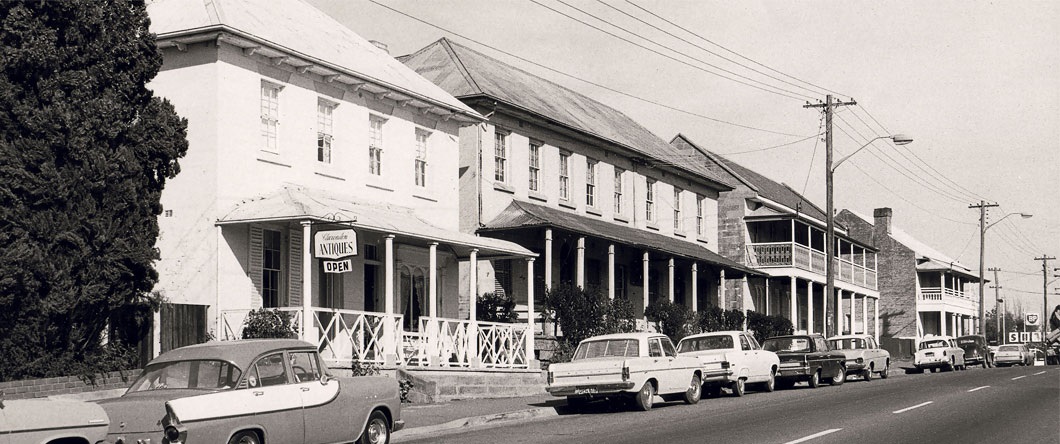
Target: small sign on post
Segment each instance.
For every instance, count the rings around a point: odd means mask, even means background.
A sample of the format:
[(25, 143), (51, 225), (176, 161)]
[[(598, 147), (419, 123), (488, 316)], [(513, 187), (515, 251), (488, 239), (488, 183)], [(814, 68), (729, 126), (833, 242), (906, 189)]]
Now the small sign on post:
[(1025, 324), (1028, 326), (1037, 326), (1040, 317), (1038, 313), (1027, 313), (1025, 316)]

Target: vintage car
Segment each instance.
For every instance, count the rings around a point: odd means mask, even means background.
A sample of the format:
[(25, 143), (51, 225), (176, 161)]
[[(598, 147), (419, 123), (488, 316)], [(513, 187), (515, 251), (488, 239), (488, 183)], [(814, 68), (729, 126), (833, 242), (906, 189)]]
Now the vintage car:
[(722, 387), (730, 389), (733, 395), (738, 397), (744, 395), (747, 384), (757, 385), (760, 390), (770, 392), (774, 390), (776, 373), (779, 367), (779, 359), (774, 352), (763, 350), (752, 334), (741, 331), (724, 331), (698, 334), (683, 338), (678, 345), (678, 353), (682, 356), (695, 356), (702, 362), (702, 378), (704, 393), (709, 396), (718, 396)]
[(995, 356), (995, 365), (999, 367), (1006, 366), (1013, 366), (1018, 365), (1023, 366), (1032, 365), (1034, 360), (1033, 352), (1028, 349), (1025, 344), (1006, 344), (1000, 346)]
[(281, 443), (331, 443), (338, 442), (387, 443), (391, 433), (403, 427), (397, 379), (382, 376), (339, 378), (330, 376), (314, 345), (301, 341), (289, 339), (259, 339), (236, 341), (212, 342), (179, 348), (165, 353), (151, 361), (122, 397), (99, 402), (110, 418), (108, 443), (228, 443), (232, 444)]
[(843, 353), (846, 358), (846, 375), (860, 375), (864, 381), (869, 381), (874, 373), (878, 374), (880, 378), (884, 379), (888, 378), (890, 359), (889, 352), (880, 348), (872, 335), (857, 334), (853, 335), (842, 335), (829, 338), (829, 345), (834, 349)]
[(695, 357), (679, 356), (669, 337), (656, 333), (625, 333), (591, 337), (580, 342), (572, 357), (571, 362), (550, 364), (548, 371), (546, 391), (555, 396), (566, 397), (570, 408), (579, 408), (592, 399), (630, 400), (638, 410), (646, 411), (651, 409), (656, 395), (660, 395), (667, 401), (680, 399), (689, 404), (696, 404), (702, 395), (701, 362)]
[(831, 348), (825, 338), (819, 334), (805, 334), (799, 335), (778, 336), (766, 339), (762, 345), (765, 350), (775, 352), (779, 359), (779, 368), (776, 377), (776, 385), (781, 388), (790, 388), (796, 383), (802, 381), (807, 382), (810, 388), (817, 388), (822, 380), (827, 381), (832, 385), (840, 385), (844, 383), (846, 378), (846, 370), (845, 366), (846, 358), (844, 354)]
[(30, 399), (22, 400), (4, 400), (0, 393), (0, 444), (66, 444), (83, 443), (94, 444), (103, 440), (106, 436), (109, 423), (106, 413), (98, 404), (88, 402), (71, 400)]
[(930, 335), (921, 340), (914, 357), (914, 365), (920, 372), (929, 368), (933, 373), (939, 370), (946, 371), (966, 369), (964, 356), (965, 352), (962, 348), (958, 347), (954, 338), (950, 336), (938, 336)]
[(965, 365), (979, 365), (983, 368), (988, 368), (993, 366), (993, 358), (985, 337), (981, 335), (964, 335), (956, 338), (957, 345), (965, 351)]

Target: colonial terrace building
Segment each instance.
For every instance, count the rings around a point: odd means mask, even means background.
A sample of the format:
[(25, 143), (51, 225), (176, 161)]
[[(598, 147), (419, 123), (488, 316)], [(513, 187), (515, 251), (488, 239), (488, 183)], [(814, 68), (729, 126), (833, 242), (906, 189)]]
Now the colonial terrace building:
[[(518, 259), (519, 264), (531, 263), (535, 254), (511, 242), (460, 232), (458, 207), (459, 135), (463, 126), (476, 129), (483, 116), (320, 11), (298, 0), (271, 0), (267, 6), (247, 0), (159, 0), (147, 6), (165, 63), (150, 87), (173, 103), (179, 114), (188, 118), (189, 152), (181, 162), (182, 172), (168, 184), (162, 197), (160, 281), (157, 288), (173, 306), (203, 308), (191, 323), (207, 323), (217, 339), (240, 338), (243, 319), (251, 309), (266, 307), (292, 312), (302, 339), (318, 344), (331, 365), (348, 366), (354, 361), (413, 367), (528, 367), (533, 353), (527, 325), (474, 323), (474, 276), (462, 286), (458, 264), (493, 258)], [(180, 345), (178, 324), (162, 322), (155, 331), (160, 351)], [(326, 256), (329, 242), (343, 250)]]
[(650, 303), (663, 297), (696, 311), (709, 305), (726, 305), (725, 279), (740, 282), (754, 271), (717, 254), (718, 194), (733, 188), (709, 170), (681, 158), (676, 150), (624, 114), (600, 102), (444, 38), (400, 60), (489, 119), (485, 124), (460, 128), (460, 183), (461, 231), (515, 242), (540, 255), (532, 270), (502, 259), (478, 263), (479, 283), (495, 282), (494, 286), (480, 286), (479, 292), (502, 292), (513, 296), (526, 317), (529, 290), (538, 293), (561, 282), (599, 288), (612, 298), (630, 298), (639, 318)]
[(719, 199), (719, 242), (722, 254), (761, 272), (767, 276), (751, 278), (747, 288), (733, 288), (734, 292), (750, 291), (742, 297), (748, 308), (762, 313), (788, 317), (799, 332), (822, 333), (827, 321), (829, 333), (867, 333), (879, 336), (879, 316), (880, 295), (877, 284), (876, 250), (871, 245), (871, 238), (850, 233), (841, 225), (837, 225), (834, 263), (836, 295), (835, 319), (826, 319), (825, 312), (826, 261), (824, 253), (826, 213), (789, 187), (697, 145), (683, 135), (678, 135), (670, 143), (687, 156), (697, 156), (722, 179), (735, 185), (734, 190), (722, 192)]
[[(836, 217), (853, 232), (872, 239), (880, 253), (880, 268), (879, 281), (883, 300), (881, 309), (883, 342), (895, 353), (909, 354), (909, 349), (918, 346), (921, 339), (928, 335), (961, 335), (977, 333), (979, 324), (978, 311), (979, 298), (974, 292), (968, 293), (965, 289), (967, 285), (980, 282), (977, 274), (964, 265), (920, 241), (893, 225), (891, 208), (876, 208), (872, 220), (845, 209)], [(898, 340), (912, 341), (899, 350)]]

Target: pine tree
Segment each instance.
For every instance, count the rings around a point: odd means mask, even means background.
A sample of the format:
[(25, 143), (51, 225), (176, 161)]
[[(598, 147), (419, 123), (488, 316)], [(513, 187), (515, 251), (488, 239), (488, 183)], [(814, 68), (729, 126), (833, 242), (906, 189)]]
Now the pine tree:
[[(129, 0), (0, 1), (0, 357), (0, 380), (70, 373), (115, 356), (114, 350), (138, 341), (160, 299), (150, 293), (158, 277), (154, 266), (161, 193), (167, 179), (179, 173), (178, 159), (187, 151), (186, 123), (166, 100), (157, 98), (145, 85), (157, 74), (162, 62), (160, 51), (156, 48), (143, 1)], [(110, 346), (100, 345), (107, 334)]]

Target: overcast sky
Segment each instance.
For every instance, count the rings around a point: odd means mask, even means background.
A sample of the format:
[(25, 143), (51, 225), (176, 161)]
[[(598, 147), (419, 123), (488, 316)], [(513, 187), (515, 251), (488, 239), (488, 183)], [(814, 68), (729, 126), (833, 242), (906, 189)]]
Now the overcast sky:
[[(411, 53), (444, 36), (617, 107), (667, 141), (677, 133), (804, 193), (824, 208), (824, 143), (811, 136), (820, 132), (820, 111), (802, 108), (806, 100), (822, 100), (830, 91), (843, 100), (855, 99), (859, 105), (837, 109), (834, 147), (837, 160), (880, 134), (905, 133), (916, 140), (903, 148), (879, 141), (836, 169), (836, 209), (848, 208), (870, 217), (875, 207), (892, 207), (895, 225), (976, 271), (978, 264), (978, 212), (967, 207), (981, 198), (1001, 205), (990, 210), (990, 223), (1011, 212), (1033, 212), (1033, 218), (1010, 217), (987, 230), (986, 267), (1001, 267), (1002, 295), (1029, 310), (1041, 310), (1042, 299), (1041, 255), (1060, 255), (1060, 2), (912, 1), (733, 1), (577, 0), (445, 1), (377, 0), (384, 4), (452, 32), (443, 31), (364, 0), (308, 0), (364, 37), (385, 42), (394, 56)], [(545, 5), (658, 52), (652, 52), (551, 11)], [(515, 54), (568, 76), (522, 61), (451, 33)], [(560, 1), (663, 45), (656, 45), (564, 5)], [(675, 111), (586, 83), (575, 77), (679, 110)], [(614, 7), (686, 40), (682, 41), (607, 6)], [(1050, 277), (1050, 294), (1060, 285), (1060, 280)], [(1060, 303), (1060, 296), (1050, 296), (1049, 308)], [(660, 21), (645, 10), (673, 22)]]

